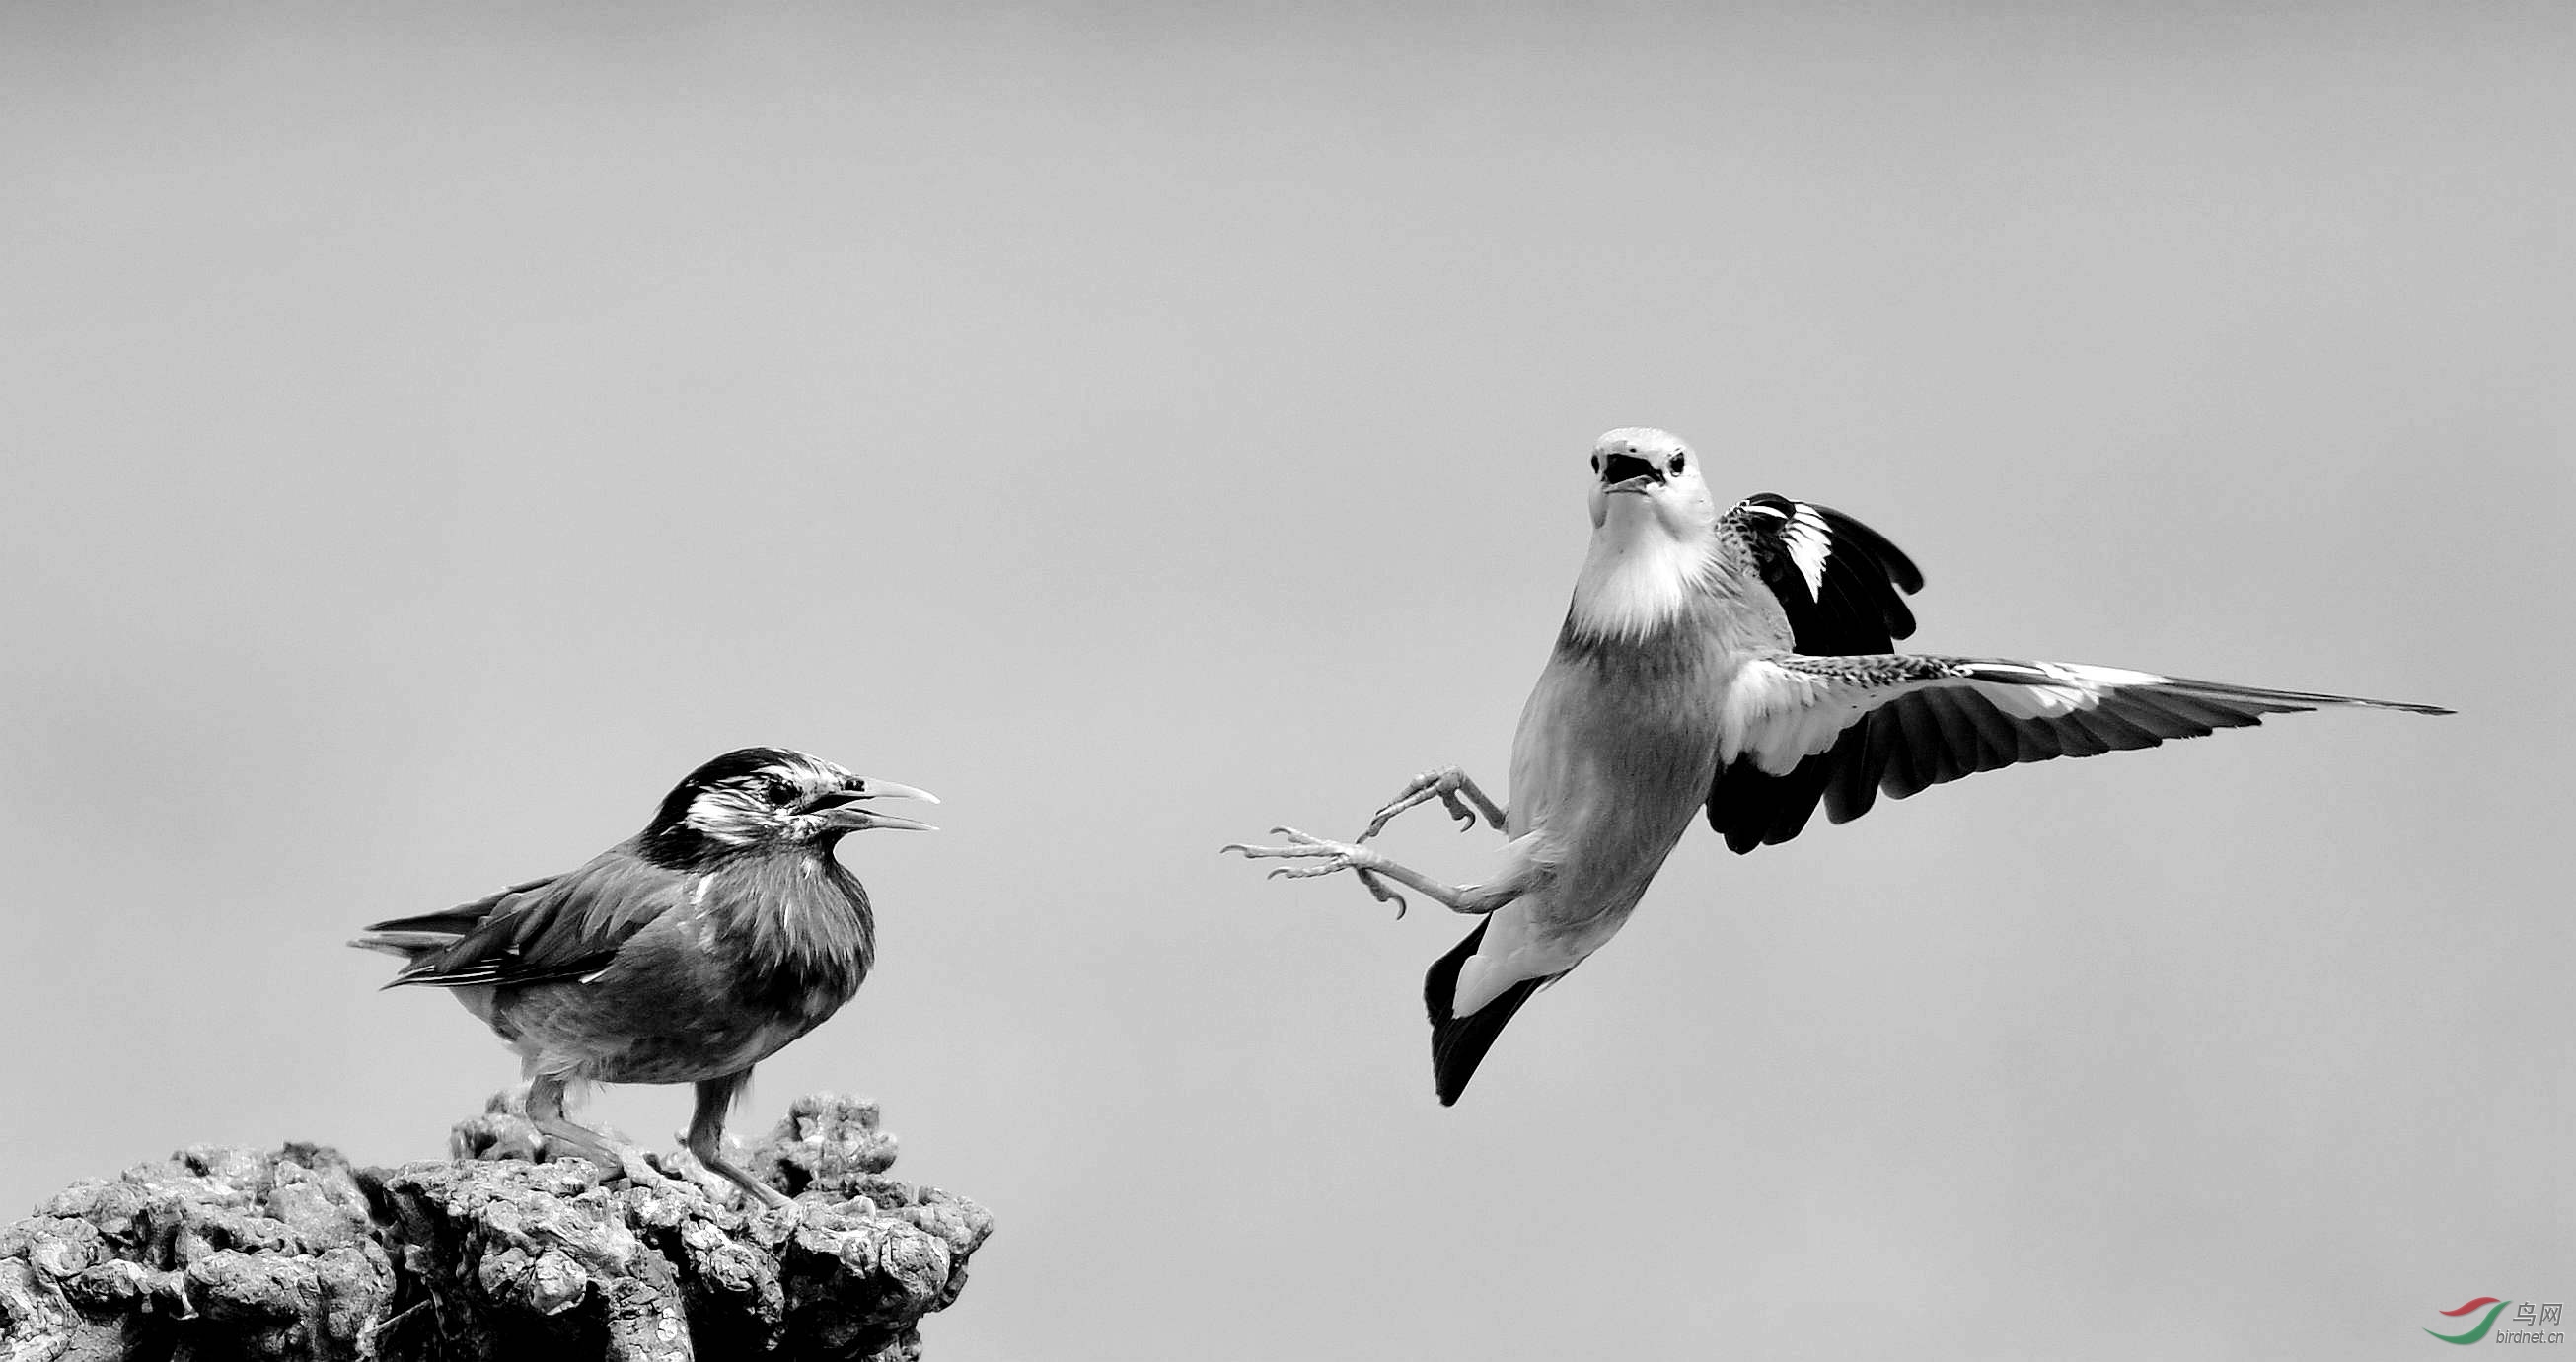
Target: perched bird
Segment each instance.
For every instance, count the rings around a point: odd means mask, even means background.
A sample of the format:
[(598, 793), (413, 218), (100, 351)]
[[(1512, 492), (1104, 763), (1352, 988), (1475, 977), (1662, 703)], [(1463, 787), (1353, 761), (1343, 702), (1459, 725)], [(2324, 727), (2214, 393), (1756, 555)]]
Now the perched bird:
[[(1425, 986), (1438, 1098), (1452, 1105), (1505, 1025), (1534, 992), (1562, 978), (1618, 932), (1679, 839), (1700, 812), (1737, 853), (1795, 838), (1820, 804), (1837, 824), (1866, 814), (1881, 791), (1894, 798), (2003, 765), (2132, 749), (2259, 722), (2260, 715), (2345, 705), (2443, 715), (2442, 708), (2214, 683), (2098, 666), (1893, 652), (1916, 625), (1904, 598), (1923, 586), (1917, 567), (1881, 534), (1831, 508), (1761, 493), (1720, 514), (1689, 445), (1662, 429), (1626, 428), (1604, 434), (1592, 452), (1591, 541), (1554, 649), (1524, 709), (1512, 749), (1508, 813), (1454, 766), (1415, 777), (1348, 845), (1277, 827), (1289, 845), (1226, 847), (1250, 857), (1299, 860), (1272, 875), (1309, 876), (1351, 870), (1377, 898), (1403, 905), (1390, 880), (1483, 921), (1429, 971)], [(1446, 885), (1363, 845), (1401, 811), (1436, 798), (1469, 830), (1479, 815), (1508, 836), (1496, 874), (1478, 885)]]
[(408, 963), (386, 987), (418, 984), (447, 988), (519, 1053), (530, 1084), (527, 1114), (554, 1148), (634, 1172), (607, 1140), (564, 1114), (567, 1085), (587, 1081), (695, 1084), (696, 1104), (685, 1145), (705, 1166), (772, 1206), (789, 1200), (723, 1157), (722, 1121), (757, 1063), (825, 1021), (856, 992), (874, 961), (874, 922), (865, 888), (832, 855), (844, 834), (874, 828), (933, 830), (930, 825), (873, 811), (864, 802), (883, 797), (939, 801), (910, 786), (860, 777), (828, 761), (787, 749), (751, 746), (713, 758), (671, 789), (644, 830), (571, 872), (529, 881), (449, 911), (376, 923), (351, 945), (402, 955)]

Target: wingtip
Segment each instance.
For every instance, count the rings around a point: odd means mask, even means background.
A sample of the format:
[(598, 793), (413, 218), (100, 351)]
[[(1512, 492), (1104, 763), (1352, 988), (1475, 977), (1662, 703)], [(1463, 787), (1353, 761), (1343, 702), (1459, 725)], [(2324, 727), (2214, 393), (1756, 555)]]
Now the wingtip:
[(2361, 698), (2323, 697), (2346, 706), (2368, 708), (2432, 716), (2447, 716), (2457, 714), (2456, 710), (2442, 706)]

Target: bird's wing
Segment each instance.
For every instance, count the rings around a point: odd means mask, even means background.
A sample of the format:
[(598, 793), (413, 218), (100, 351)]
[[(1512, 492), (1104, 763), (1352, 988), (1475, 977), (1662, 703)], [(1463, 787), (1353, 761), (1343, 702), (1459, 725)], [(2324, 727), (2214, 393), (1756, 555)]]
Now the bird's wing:
[(1814, 655), (1882, 654), (1915, 631), (1915, 620), (1903, 596), (1922, 590), (1924, 578), (1910, 558), (1877, 531), (1832, 508), (1763, 492), (1736, 505), (1720, 522), (1742, 542), (1765, 585), (1787, 615), (1795, 637), (1794, 651)]
[[(2435, 714), (2451, 712), (2435, 707), (2323, 694), (2262, 689), (2090, 665), (1919, 655), (1812, 657), (1777, 652), (1748, 658), (1735, 675), (1722, 721), (1721, 769), (1739, 766), (1819, 792), (1830, 821), (1841, 823), (1867, 813), (1882, 790), (1895, 799), (1971, 774), (2019, 763), (2143, 748), (2259, 722), (2261, 715), (2336, 706), (2356, 706)], [(1739, 851), (1793, 837), (1815, 804), (1809, 804), (1756, 841), (1728, 840)]]
[(417, 959), (386, 986), (421, 984), (445, 987), (482, 985), (515, 986), (588, 977), (607, 965), (628, 937), (683, 902), (691, 877), (660, 867), (619, 847), (574, 871), (525, 884), (447, 914), (380, 924), (374, 930), (401, 930), (414, 924), (444, 921), (488, 904), (479, 921), (447, 945)]
[[(1877, 531), (1835, 509), (1763, 492), (1738, 504), (1721, 520), (1721, 532), (1732, 534), (1790, 624), (1796, 653), (1821, 656), (1884, 654), (1915, 631), (1915, 621), (1904, 596), (1922, 590), (1924, 578), (1910, 558)], [(1776, 775), (1750, 761), (1722, 761), (1705, 804), (1711, 825), (1738, 853), (1793, 838), (1806, 824), (1824, 794), (1828, 770), (1818, 763)]]
[(367, 927), (362, 935), (348, 943), (353, 947), (375, 950), (404, 957), (408, 963), (417, 963), (428, 954), (442, 951), (483, 924), (506, 899), (549, 884), (556, 875), (515, 884), (486, 897), (442, 911), (377, 922)]

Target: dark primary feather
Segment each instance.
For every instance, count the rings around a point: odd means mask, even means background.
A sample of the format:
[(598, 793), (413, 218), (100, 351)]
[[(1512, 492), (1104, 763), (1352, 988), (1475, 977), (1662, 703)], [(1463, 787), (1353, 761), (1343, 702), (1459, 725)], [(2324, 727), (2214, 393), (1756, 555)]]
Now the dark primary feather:
[[(1914, 632), (1917, 624), (1903, 596), (1922, 590), (1924, 579), (1912, 560), (1877, 531), (1835, 509), (1763, 492), (1740, 503), (1720, 523), (1744, 544), (1759, 575), (1788, 618), (1798, 653), (1814, 655), (1884, 654)], [(1719, 769), (1706, 804), (1709, 823), (1738, 854), (1796, 837), (1826, 794), (1835, 766), (1820, 756), (1781, 776), (1764, 773), (1746, 758)], [(1812, 591), (1796, 560), (1791, 528), (1802, 512), (1825, 528), (1826, 548), (1820, 591)], [(1867, 738), (1856, 730), (1841, 739), (1856, 753)]]
[(1436, 1092), (1443, 1106), (1454, 1105), (1490, 1048), (1519, 1008), (1537, 991), (1556, 976), (1519, 982), (1465, 1018), (1452, 1016), (1457, 980), (1464, 962), (1476, 953), (1486, 927), (1481, 921), (1461, 943), (1433, 964), (1425, 978), (1425, 1003), (1432, 1028)]
[(2108, 688), (2093, 707), (2053, 716), (2022, 717), (2008, 714), (1972, 685), (2058, 686), (2064, 679), (2022, 661), (1897, 655), (1869, 658), (1836, 658), (1814, 670), (1880, 670), (1895, 684), (1909, 679), (1939, 682), (1931, 687), (1894, 693), (1858, 717), (1830, 750), (1805, 759), (1790, 779), (1819, 775), (1825, 780), (1824, 806), (1832, 823), (1847, 822), (1871, 810), (1880, 791), (1899, 800), (1934, 785), (2010, 765), (2155, 747), (2168, 740), (2204, 736), (2222, 728), (2256, 726), (2262, 715), (2306, 711), (2322, 706), (2357, 706), (2442, 715), (2446, 709), (2317, 693), (2285, 691), (2174, 677)]

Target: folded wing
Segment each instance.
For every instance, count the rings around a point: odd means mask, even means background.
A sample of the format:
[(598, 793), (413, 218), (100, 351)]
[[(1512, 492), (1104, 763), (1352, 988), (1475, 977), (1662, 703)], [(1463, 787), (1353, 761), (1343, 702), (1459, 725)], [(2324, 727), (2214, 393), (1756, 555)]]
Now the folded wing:
[(387, 985), (514, 986), (585, 978), (606, 967), (629, 937), (682, 902), (690, 879), (620, 849), (606, 853), (576, 871), (521, 885), (447, 912), (378, 923), (353, 944), (405, 954), (412, 962)]

